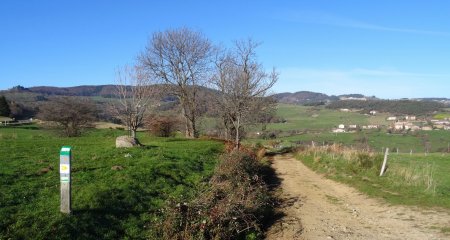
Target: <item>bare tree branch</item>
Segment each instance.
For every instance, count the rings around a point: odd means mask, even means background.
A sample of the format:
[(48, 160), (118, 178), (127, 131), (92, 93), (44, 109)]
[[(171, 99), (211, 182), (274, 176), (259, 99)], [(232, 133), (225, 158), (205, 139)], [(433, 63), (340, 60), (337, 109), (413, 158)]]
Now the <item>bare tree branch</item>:
[(125, 67), (122, 69), (117, 70), (116, 77), (117, 84), (116, 85), (116, 93), (119, 100), (113, 107), (114, 113), (127, 127), (129, 131), (129, 135), (134, 138), (136, 138), (136, 130), (142, 125), (145, 114), (149, 106), (151, 98), (155, 95), (156, 88), (151, 86), (151, 79), (141, 68), (137, 67), (129, 68), (131, 67)]
[(250, 39), (246, 41), (236, 41), (234, 51), (222, 51), (217, 54), (215, 60), (216, 73), (211, 79), (212, 84), (220, 93), (217, 103), (222, 112), (223, 121), (229, 136), (233, 130), (236, 148), (239, 148), (243, 127), (256, 119), (255, 115), (266, 109), (265, 102), (265, 96), (268, 90), (275, 84), (278, 79), (278, 73), (274, 70), (270, 73), (265, 72), (262, 65), (256, 61), (255, 49), (259, 45)]
[(210, 70), (210, 59), (212, 50), (212, 46), (209, 40), (200, 33), (186, 28), (179, 28), (181, 29), (169, 30), (153, 34), (144, 52), (138, 58), (142, 66), (150, 73), (162, 82), (175, 86), (170, 93), (178, 97), (182, 107), (182, 114), (185, 119), (186, 137), (198, 137), (197, 121), (199, 113), (198, 110), (197, 93), (199, 86), (203, 86), (208, 78)]

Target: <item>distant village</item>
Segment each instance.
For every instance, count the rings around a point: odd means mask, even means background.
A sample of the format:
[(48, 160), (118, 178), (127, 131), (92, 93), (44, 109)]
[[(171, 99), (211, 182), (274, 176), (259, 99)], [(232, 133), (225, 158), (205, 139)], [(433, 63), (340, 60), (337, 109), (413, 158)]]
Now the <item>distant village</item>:
[[(413, 115), (404, 115), (402, 116), (389, 116), (385, 119), (391, 124), (383, 125), (367, 125), (347, 124), (349, 125), (341, 124), (337, 125), (337, 127), (332, 130), (333, 133), (337, 133), (354, 132), (358, 130), (362, 130), (377, 129), (386, 128), (388, 131), (393, 132), (418, 131), (417, 130), (429, 131), (434, 130), (450, 130), (450, 119), (448, 118), (441, 119), (419, 118)], [(378, 114), (378, 112), (373, 110), (366, 115), (370, 115), (374, 116)], [(340, 109), (341, 112), (350, 112), (353, 110), (347, 109)]]

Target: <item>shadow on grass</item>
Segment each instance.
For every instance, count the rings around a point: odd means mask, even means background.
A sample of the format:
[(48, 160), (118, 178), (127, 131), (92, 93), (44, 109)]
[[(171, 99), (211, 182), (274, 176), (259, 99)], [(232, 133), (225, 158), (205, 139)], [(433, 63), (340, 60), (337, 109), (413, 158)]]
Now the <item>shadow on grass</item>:
[(183, 138), (168, 138), (164, 141), (167, 142), (183, 142), (188, 141), (191, 139)]
[[(74, 209), (70, 215), (64, 216), (52, 226), (54, 230), (59, 236), (51, 236), (50, 239), (121, 239), (125, 238), (138, 239), (145, 239), (143, 223), (139, 220), (146, 211), (140, 211), (136, 210), (136, 202), (143, 199), (135, 198), (131, 199), (127, 197), (129, 191), (118, 189), (113, 189), (105, 191), (101, 191), (97, 193), (92, 201), (96, 207), (88, 208)], [(139, 231), (134, 233), (129, 233), (130, 228), (139, 229)], [(143, 206), (144, 209), (149, 206)]]
[(147, 150), (157, 148), (159, 148), (159, 146), (153, 145), (146, 145), (141, 143), (141, 148)]

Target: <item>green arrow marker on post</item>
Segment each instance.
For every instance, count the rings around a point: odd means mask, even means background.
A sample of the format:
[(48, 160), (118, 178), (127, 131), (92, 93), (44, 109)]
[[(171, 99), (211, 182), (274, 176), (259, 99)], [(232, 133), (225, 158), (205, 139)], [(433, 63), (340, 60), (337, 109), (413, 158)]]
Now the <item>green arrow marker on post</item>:
[(71, 147), (67, 146), (63, 146), (60, 151), (60, 176), (61, 190), (61, 194), (60, 211), (63, 213), (70, 214), (71, 212), (71, 165), (71, 159), (72, 155), (71, 151)]

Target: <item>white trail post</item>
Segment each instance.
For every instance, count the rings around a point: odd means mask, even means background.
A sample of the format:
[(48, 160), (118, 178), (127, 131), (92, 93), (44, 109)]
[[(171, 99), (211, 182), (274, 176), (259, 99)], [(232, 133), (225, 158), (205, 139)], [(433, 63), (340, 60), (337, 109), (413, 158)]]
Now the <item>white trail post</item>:
[(380, 173), (379, 177), (380, 175), (381, 177), (384, 173), (387, 162), (389, 148), (386, 148), (385, 155), (384, 154), (384, 159)]
[(62, 213), (69, 214), (71, 213), (71, 165), (71, 147), (67, 146), (63, 146), (61, 149), (60, 154), (60, 181), (61, 187), (60, 206), (60, 210)]

